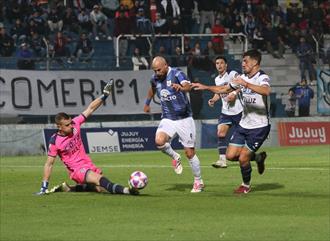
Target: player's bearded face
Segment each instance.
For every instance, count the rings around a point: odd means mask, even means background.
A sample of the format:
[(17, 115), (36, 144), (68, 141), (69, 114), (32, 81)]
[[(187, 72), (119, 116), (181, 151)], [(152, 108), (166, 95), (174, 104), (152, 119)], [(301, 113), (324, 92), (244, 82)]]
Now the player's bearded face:
[(73, 131), (72, 124), (72, 120), (71, 118), (69, 119), (64, 119), (60, 122), (61, 123), (57, 125), (59, 130), (62, 133), (60, 134), (66, 135), (70, 135)]

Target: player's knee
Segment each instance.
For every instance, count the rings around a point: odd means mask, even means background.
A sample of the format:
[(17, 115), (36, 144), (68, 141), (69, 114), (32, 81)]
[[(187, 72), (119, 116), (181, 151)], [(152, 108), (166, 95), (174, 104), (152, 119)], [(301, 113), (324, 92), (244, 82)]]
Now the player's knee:
[(158, 149), (163, 149), (166, 143), (166, 141), (162, 138), (156, 137), (155, 139), (155, 143)]
[(192, 159), (193, 158), (195, 154), (195, 150), (191, 148), (189, 149), (185, 149), (185, 154), (188, 159)]
[(234, 153), (226, 153), (226, 159), (230, 161), (237, 161), (238, 160), (238, 156)]

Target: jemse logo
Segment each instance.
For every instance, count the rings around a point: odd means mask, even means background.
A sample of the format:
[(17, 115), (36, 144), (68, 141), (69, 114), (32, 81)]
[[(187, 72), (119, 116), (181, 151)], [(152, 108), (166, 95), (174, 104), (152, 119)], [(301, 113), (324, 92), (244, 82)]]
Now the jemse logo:
[(315, 129), (308, 127), (304, 128), (300, 128), (292, 126), (291, 128), (291, 132), (289, 133), (288, 134), (290, 138), (315, 138), (319, 139), (321, 143), (325, 143), (326, 141), (326, 132), (324, 127), (318, 128), (313, 128)]

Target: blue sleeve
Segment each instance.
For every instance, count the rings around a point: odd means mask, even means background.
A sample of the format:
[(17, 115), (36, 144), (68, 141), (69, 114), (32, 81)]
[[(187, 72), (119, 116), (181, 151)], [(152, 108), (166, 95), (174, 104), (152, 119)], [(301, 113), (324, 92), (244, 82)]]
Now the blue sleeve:
[(190, 81), (186, 75), (181, 71), (178, 71), (175, 75), (177, 78), (180, 84), (182, 81), (186, 81), (190, 82)]

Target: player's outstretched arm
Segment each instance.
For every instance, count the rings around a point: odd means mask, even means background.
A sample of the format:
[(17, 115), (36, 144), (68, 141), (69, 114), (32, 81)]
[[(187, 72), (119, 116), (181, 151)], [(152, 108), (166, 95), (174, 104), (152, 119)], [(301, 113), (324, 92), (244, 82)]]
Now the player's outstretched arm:
[(112, 88), (113, 84), (113, 80), (110, 80), (106, 85), (103, 90), (103, 94), (98, 98), (97, 98), (90, 103), (86, 110), (82, 112), (82, 113), (86, 118), (90, 116), (93, 112), (99, 108), (111, 93)]
[(210, 86), (204, 85), (200, 83), (192, 83), (191, 86), (194, 90), (208, 90), (216, 94), (219, 94), (228, 93), (232, 91), (232, 89), (229, 85), (217, 86)]
[(148, 90), (146, 99), (144, 105), (144, 111), (145, 113), (149, 113), (151, 109), (150, 106), (151, 101), (155, 93), (154, 89), (151, 86)]
[(49, 181), (52, 171), (52, 170), (56, 157), (48, 156), (47, 160), (44, 166), (43, 180), (42, 183), (41, 187), (39, 192), (36, 193), (36, 195), (43, 195), (47, 193), (48, 191), (48, 185)]

